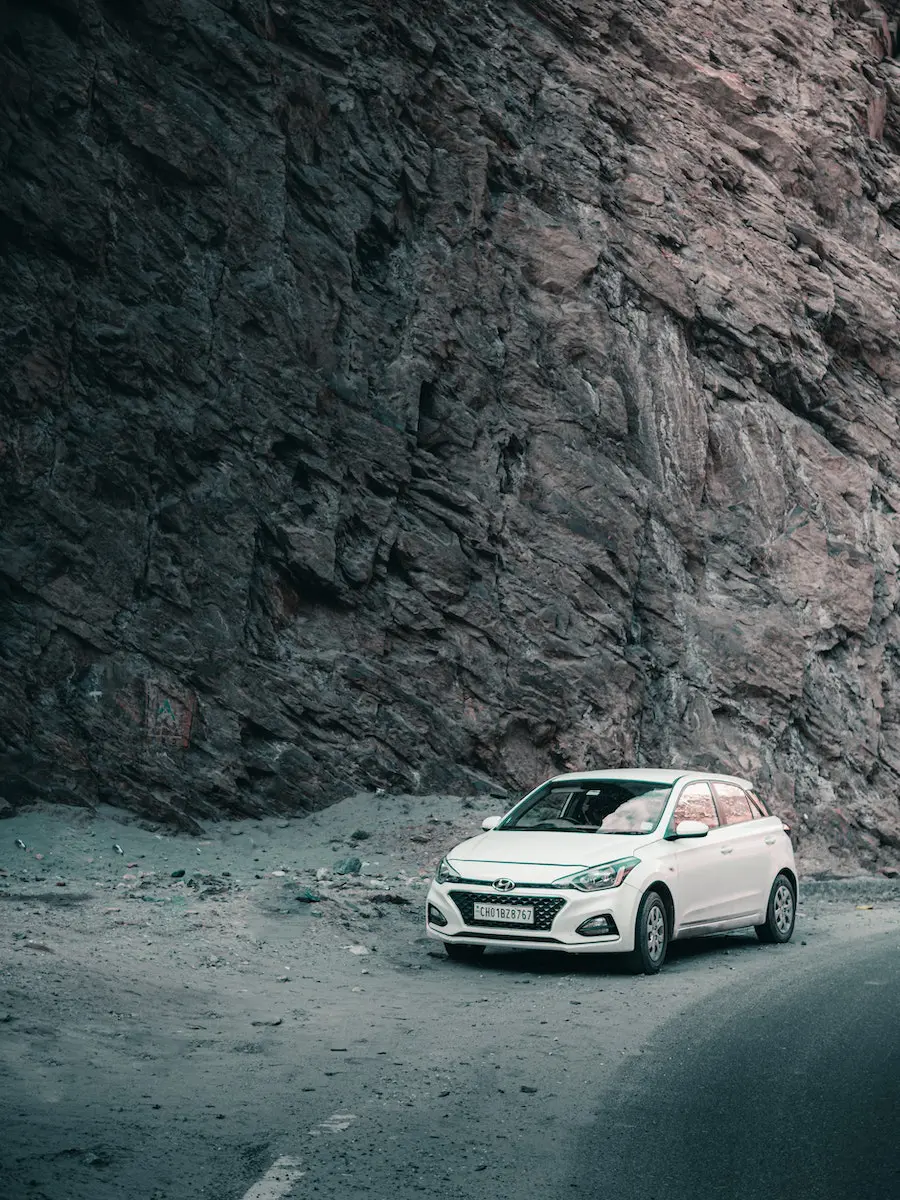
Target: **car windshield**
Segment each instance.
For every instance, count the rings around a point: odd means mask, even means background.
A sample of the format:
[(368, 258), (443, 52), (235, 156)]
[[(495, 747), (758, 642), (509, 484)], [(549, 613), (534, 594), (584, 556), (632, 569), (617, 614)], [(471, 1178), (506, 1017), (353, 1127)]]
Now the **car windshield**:
[(546, 784), (514, 810), (500, 825), (499, 829), (642, 835), (653, 831), (660, 819), (671, 791), (670, 786), (638, 779), (608, 779)]

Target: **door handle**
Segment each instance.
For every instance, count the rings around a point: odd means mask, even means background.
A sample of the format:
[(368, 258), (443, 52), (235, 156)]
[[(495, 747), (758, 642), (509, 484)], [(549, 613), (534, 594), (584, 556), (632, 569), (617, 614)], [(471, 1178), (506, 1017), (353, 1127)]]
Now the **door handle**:
[(772, 837), (766, 837), (765, 841), (767, 845), (771, 845), (775, 843), (776, 839), (773, 835)]
[(733, 847), (722, 848), (721, 852), (723, 855), (727, 855), (733, 853)]

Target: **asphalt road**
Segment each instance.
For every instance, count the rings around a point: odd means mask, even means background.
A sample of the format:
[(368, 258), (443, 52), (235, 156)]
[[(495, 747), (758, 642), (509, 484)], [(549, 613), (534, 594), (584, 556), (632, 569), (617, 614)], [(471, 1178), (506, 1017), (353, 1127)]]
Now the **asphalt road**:
[(583, 1140), (572, 1182), (586, 1196), (614, 1196), (619, 1200), (691, 1200), (727, 1197), (731, 1200), (833, 1200), (900, 1197), (900, 935), (895, 933), (834, 947), (830, 961), (799, 973), (775, 972), (746, 986), (738, 1002), (732, 992), (704, 998), (663, 1026), (600, 1101), (594, 1123)]

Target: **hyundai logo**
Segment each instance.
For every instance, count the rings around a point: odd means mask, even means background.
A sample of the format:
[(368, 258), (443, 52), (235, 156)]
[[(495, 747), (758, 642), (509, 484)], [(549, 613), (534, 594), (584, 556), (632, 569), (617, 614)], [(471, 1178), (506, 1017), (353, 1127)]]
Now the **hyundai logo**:
[(516, 885), (514, 881), (505, 878), (501, 878), (494, 881), (492, 886), (496, 890), (503, 892), (513, 891)]

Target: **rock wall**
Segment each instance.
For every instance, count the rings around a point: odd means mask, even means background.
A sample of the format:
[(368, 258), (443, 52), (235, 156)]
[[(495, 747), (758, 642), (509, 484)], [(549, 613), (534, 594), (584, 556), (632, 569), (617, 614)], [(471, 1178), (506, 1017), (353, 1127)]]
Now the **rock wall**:
[(857, 0), (547, 0), (327, 0), (23, 0), (0, 7), (3, 84), (0, 155), (2, 441), (0, 791), (13, 804), (39, 796), (80, 803), (108, 800), (172, 820), (317, 806), (360, 788), (526, 788), (557, 769), (631, 763), (712, 765), (750, 775), (797, 827), (806, 865), (889, 867), (900, 846), (900, 665), (898, 661), (900, 67), (890, 56), (892, 16)]

